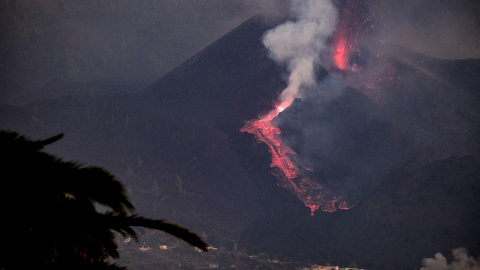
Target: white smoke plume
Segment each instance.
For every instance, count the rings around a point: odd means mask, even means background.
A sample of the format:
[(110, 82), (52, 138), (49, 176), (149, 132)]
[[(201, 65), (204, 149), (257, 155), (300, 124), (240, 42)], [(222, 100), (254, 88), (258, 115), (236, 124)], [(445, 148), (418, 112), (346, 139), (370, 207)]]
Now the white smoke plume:
[(425, 258), (423, 261), (424, 268), (423, 266), (420, 270), (480, 270), (480, 258), (476, 259), (473, 257), (468, 255), (468, 251), (464, 248), (459, 248), (452, 251), (454, 259), (449, 265), (447, 259), (440, 253), (435, 254), (435, 258)]
[(267, 32), (263, 39), (263, 43), (268, 50), (272, 59), (278, 63), (286, 64), (290, 72), (288, 82), (288, 86), (282, 93), (280, 97), (280, 101), (285, 103), (288, 107), (295, 98), (301, 98), (301, 88), (315, 85), (314, 67), (320, 60), (320, 54), (326, 47), (326, 42), (328, 38), (334, 31), (338, 18), (337, 10), (331, 0), (292, 0), (291, 5), (291, 12), (297, 21), (289, 21)]

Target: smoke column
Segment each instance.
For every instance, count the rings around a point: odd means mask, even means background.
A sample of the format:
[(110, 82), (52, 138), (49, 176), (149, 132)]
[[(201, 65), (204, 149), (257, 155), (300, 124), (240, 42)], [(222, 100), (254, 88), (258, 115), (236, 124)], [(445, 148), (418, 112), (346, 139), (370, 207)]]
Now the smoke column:
[(301, 91), (302, 86), (315, 86), (314, 67), (319, 64), (319, 55), (326, 47), (327, 38), (332, 35), (338, 19), (337, 10), (330, 0), (292, 0), (292, 6), (291, 10), (296, 20), (295, 22), (289, 21), (267, 32), (263, 39), (263, 43), (268, 50), (272, 59), (280, 64), (286, 64), (290, 73), (288, 81), (288, 87), (284, 89), (280, 97), (280, 102), (284, 108), (288, 107), (295, 98), (302, 98)]
[(469, 256), (467, 250), (464, 248), (453, 249), (452, 253), (455, 259), (449, 264), (447, 264), (447, 259), (440, 253), (435, 254), (435, 258), (425, 258), (423, 261), (424, 268), (423, 266), (420, 270), (480, 270), (480, 261), (475, 259), (471, 256)]
[(288, 147), (282, 142), (280, 129), (272, 124), (272, 120), (286, 108), (290, 106), (295, 98), (302, 98), (302, 88), (316, 86), (314, 67), (320, 63), (320, 54), (326, 47), (327, 38), (334, 32), (337, 20), (337, 11), (331, 0), (293, 0), (291, 7), (295, 22), (289, 21), (265, 33), (263, 43), (269, 51), (269, 56), (279, 64), (286, 64), (289, 71), (288, 86), (282, 92), (274, 109), (257, 119), (247, 121), (240, 131), (254, 134), (258, 141), (266, 144), (272, 156), (272, 172), (279, 180), (279, 185), (292, 192), (311, 209), (312, 216), (318, 208), (328, 212), (336, 211), (337, 207), (341, 209), (348, 209), (352, 206), (343, 199), (325, 188), (307, 175), (306, 171), (312, 171), (309, 165), (300, 158), (297, 153)]

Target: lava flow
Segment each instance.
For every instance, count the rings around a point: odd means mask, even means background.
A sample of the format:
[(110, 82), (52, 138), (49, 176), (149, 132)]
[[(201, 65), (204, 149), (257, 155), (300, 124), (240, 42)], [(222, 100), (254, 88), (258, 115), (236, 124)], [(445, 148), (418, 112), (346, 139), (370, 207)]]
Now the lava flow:
[(279, 128), (272, 124), (272, 120), (281, 112), (289, 106), (291, 102), (284, 102), (280, 104), (277, 104), (273, 110), (255, 120), (247, 121), (240, 131), (254, 134), (257, 140), (266, 144), (269, 148), (269, 150), (272, 155), (272, 162), (270, 166), (273, 168), (272, 173), (279, 179), (279, 185), (287, 189), (298, 197), (305, 205), (311, 209), (311, 216), (318, 209), (328, 212), (333, 212), (337, 210), (336, 203), (339, 209), (349, 209), (351, 206), (339, 196), (335, 196), (332, 192), (322, 186), (307, 175), (306, 171), (312, 171), (308, 164), (300, 158), (297, 153), (283, 143), (280, 136), (281, 132)]
[[(257, 140), (267, 145), (272, 156), (272, 172), (279, 181), (279, 185), (294, 193), (310, 209), (312, 216), (317, 209), (329, 212), (335, 211), (339, 208), (348, 210), (351, 206), (344, 199), (318, 183), (310, 177), (312, 169), (295, 151), (284, 144), (281, 138), (281, 130), (271, 122), (284, 110), (289, 107), (294, 99), (302, 96), (302, 87), (310, 88), (316, 84), (315, 65), (321, 61), (320, 57), (328, 44), (332, 50), (333, 63), (339, 70), (356, 69), (356, 64), (361, 62), (359, 58), (360, 54), (357, 50), (358, 33), (354, 30), (370, 25), (370, 16), (364, 12), (367, 0), (335, 0), (335, 4), (329, 0), (294, 0), (295, 8), (293, 14), (298, 21), (288, 21), (271, 30), (267, 31), (263, 38), (263, 43), (269, 52), (269, 56), (277, 63), (286, 64), (289, 72), (288, 85), (282, 92), (279, 98), (280, 102), (271, 111), (257, 119), (247, 121), (240, 131), (254, 134)], [(338, 10), (339, 16), (334, 16)], [(358, 19), (363, 19), (359, 23)]]

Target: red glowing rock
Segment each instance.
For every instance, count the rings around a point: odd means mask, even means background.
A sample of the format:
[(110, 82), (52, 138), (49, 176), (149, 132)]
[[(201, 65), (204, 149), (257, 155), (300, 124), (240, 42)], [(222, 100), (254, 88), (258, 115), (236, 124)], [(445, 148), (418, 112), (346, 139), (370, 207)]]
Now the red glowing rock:
[(335, 49), (334, 58), (334, 62), (337, 68), (344, 70), (347, 68), (348, 60), (347, 56), (348, 58), (349, 53), (346, 46), (346, 40), (342, 37), (340, 37), (336, 44)]
[(304, 171), (312, 171), (312, 168), (293, 150), (284, 144), (280, 136), (281, 132), (279, 128), (272, 124), (272, 120), (281, 112), (290, 105), (287, 101), (278, 105), (270, 112), (254, 120), (247, 121), (240, 131), (254, 134), (257, 140), (267, 145), (272, 156), (272, 162), (270, 166), (275, 169), (273, 174), (277, 177), (280, 186), (285, 188), (297, 196), (305, 205), (311, 209), (311, 216), (318, 209), (328, 212), (333, 212), (337, 210), (337, 203), (340, 209), (349, 209), (350, 205), (339, 196), (335, 196), (331, 191), (325, 188), (307, 175)]

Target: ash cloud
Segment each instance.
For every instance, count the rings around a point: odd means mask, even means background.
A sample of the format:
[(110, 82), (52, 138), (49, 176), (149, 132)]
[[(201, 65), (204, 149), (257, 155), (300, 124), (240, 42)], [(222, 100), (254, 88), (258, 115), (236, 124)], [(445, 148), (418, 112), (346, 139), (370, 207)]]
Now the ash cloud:
[(424, 268), (423, 266), (420, 270), (480, 270), (480, 258), (475, 259), (473, 256), (469, 256), (468, 251), (464, 248), (460, 248), (452, 250), (453, 260), (451, 263), (448, 263), (447, 259), (440, 253), (435, 254), (434, 258), (425, 258), (423, 261)]
[(290, 72), (288, 80), (288, 87), (282, 91), (280, 98), (280, 102), (285, 102), (288, 107), (294, 99), (303, 97), (301, 91), (302, 87), (311, 87), (315, 85), (315, 79), (314, 70), (315, 66), (319, 65), (319, 54), (326, 48), (327, 39), (334, 31), (338, 18), (338, 13), (333, 3), (329, 0), (323, 0), (319, 1), (311, 0), (306, 1), (296, 0), (291, 1), (291, 12), (296, 21), (288, 21), (267, 32), (262, 40), (265, 46), (269, 51), (270, 57), (278, 63), (285, 64)]
[[(468, 0), (407, 0), (403, 1), (387, 0), (364, 0), (358, 2), (366, 5), (375, 15), (375, 30), (376, 36), (369, 37), (371, 43), (378, 43), (398, 45), (430, 56), (449, 59), (480, 58), (480, 2)], [(268, 16), (288, 14), (289, 4), (287, 0), (279, 1), (268, 0), (258, 1), (245, 1), (246, 9), (255, 10)], [(337, 4), (346, 0), (336, 0)]]

